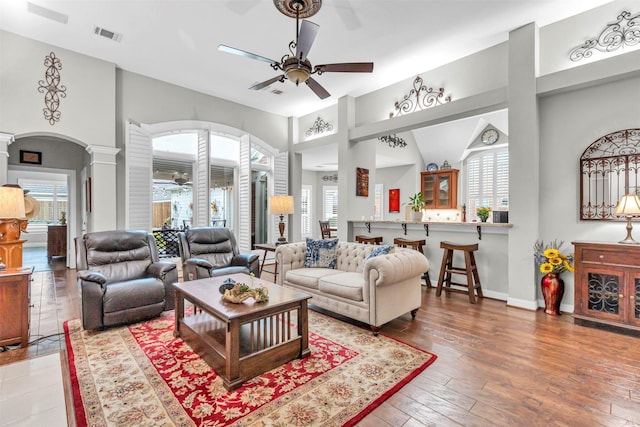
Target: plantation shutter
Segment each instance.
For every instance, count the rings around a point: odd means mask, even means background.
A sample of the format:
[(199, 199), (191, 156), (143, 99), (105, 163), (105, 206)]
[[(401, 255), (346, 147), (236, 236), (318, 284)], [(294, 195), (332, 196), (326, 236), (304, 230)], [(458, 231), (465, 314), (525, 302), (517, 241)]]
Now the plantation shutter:
[(235, 235), (241, 252), (251, 251), (251, 228), (252, 230), (251, 215), (251, 145), (249, 137), (246, 135), (240, 138), (240, 151), (238, 173), (238, 226), (235, 231)]
[[(288, 155), (287, 151), (282, 153), (279, 153), (274, 156), (274, 176), (273, 180), (274, 184), (273, 195), (288, 195)], [(268, 237), (270, 241), (275, 241), (279, 236), (279, 222), (280, 220), (279, 215), (271, 215), (271, 236)], [(285, 238), (289, 231), (289, 215), (285, 215), (282, 219), (285, 224)], [(298, 209), (294, 205), (294, 212)]]
[[(125, 145), (125, 228), (131, 230), (142, 230), (151, 231), (152, 217), (152, 144), (150, 135), (138, 124), (128, 121), (127, 126)], [(95, 197), (100, 197), (96, 193)]]
[(490, 207), (495, 210), (497, 209), (504, 210), (508, 209), (509, 178), (509, 162), (508, 149), (504, 148), (503, 149), (482, 151), (471, 155), (465, 160), (465, 167), (467, 191), (467, 213), (468, 219), (477, 219), (476, 210), (480, 206)]
[(303, 185), (302, 188), (300, 204), (301, 230), (301, 234), (303, 239), (307, 237), (312, 237), (311, 221), (312, 203), (311, 193), (312, 187), (309, 185)]
[(337, 227), (338, 194), (338, 186), (323, 186), (323, 221), (329, 221), (331, 227)]
[(210, 175), (209, 168), (209, 132), (206, 130), (198, 130), (197, 159), (193, 182), (194, 205), (193, 216), (193, 226), (208, 226), (210, 223), (211, 212), (209, 202)]

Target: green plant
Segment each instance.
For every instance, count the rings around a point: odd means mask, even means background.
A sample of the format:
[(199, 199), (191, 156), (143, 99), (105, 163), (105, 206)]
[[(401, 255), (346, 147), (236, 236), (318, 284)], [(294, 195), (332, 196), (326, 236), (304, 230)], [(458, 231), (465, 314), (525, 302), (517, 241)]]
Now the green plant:
[(414, 212), (420, 212), (426, 205), (426, 203), (423, 198), (421, 192), (419, 192), (409, 197), (409, 201), (407, 204), (411, 209)]
[(487, 219), (492, 209), (490, 208), (492, 207), (478, 207), (476, 210), (477, 216), (482, 219)]
[(540, 265), (540, 271), (543, 273), (554, 273), (558, 274), (566, 271), (573, 272), (574, 270), (573, 263), (573, 254), (568, 254), (566, 255), (559, 251), (564, 242), (562, 240), (558, 243), (555, 239), (548, 244), (546, 246), (542, 240), (537, 240), (534, 246), (534, 258)]

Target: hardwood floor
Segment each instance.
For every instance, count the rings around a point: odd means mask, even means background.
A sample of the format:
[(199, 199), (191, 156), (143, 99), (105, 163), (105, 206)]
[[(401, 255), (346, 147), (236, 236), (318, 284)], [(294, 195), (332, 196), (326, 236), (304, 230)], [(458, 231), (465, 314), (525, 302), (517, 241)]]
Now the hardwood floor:
[[(382, 333), (437, 354), (436, 362), (361, 421), (358, 426), (420, 426), (425, 425), (450, 426), (625, 426), (640, 425), (640, 338), (574, 325), (571, 315), (565, 314), (558, 317), (507, 307), (504, 302), (485, 298), (475, 305), (469, 304), (467, 296), (462, 294), (435, 296), (435, 289), (424, 288), (422, 306), (415, 320), (406, 315), (383, 326)], [(14, 349), (0, 353), (0, 365), (64, 350), (64, 339), (59, 335), (36, 342), (38, 336), (61, 333), (63, 321), (79, 316), (74, 270), (35, 272), (32, 293), (32, 344), (26, 349)]]

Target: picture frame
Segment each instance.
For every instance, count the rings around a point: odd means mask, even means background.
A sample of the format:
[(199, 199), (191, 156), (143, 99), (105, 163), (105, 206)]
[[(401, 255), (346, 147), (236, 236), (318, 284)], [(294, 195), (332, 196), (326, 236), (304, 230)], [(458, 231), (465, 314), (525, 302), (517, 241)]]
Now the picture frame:
[(356, 168), (356, 196), (368, 197), (369, 191), (368, 193), (369, 179), (369, 170), (364, 168)]
[(34, 151), (20, 150), (20, 163), (40, 165), (42, 164), (42, 154), (43, 153)]
[(399, 213), (400, 211), (400, 189), (390, 189), (389, 192), (389, 213)]

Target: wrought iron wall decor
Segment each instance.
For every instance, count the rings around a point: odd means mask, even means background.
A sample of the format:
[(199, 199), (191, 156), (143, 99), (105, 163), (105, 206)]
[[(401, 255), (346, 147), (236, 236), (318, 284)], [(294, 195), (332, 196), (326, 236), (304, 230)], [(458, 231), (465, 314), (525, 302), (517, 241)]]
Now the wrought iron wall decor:
[(404, 96), (402, 101), (397, 101), (394, 105), (395, 111), (390, 113), (390, 118), (415, 112), (416, 110), (420, 110), (450, 102), (451, 100), (451, 96), (444, 96), (445, 89), (443, 88), (436, 90), (423, 84), (423, 79), (419, 76), (417, 76), (413, 83), (413, 88)]
[(334, 128), (332, 124), (324, 120), (319, 116), (310, 128), (305, 133), (307, 137), (318, 135), (329, 132), (333, 131)]
[(634, 46), (640, 43), (640, 12), (633, 15), (627, 11), (623, 11), (618, 16), (616, 22), (608, 23), (598, 36), (587, 40), (581, 45), (571, 50), (569, 56), (572, 61), (576, 62), (582, 59), (591, 57), (594, 51), (607, 52), (613, 52), (625, 46)]
[(640, 129), (625, 129), (605, 135), (593, 142), (583, 153), (580, 159), (580, 172), (581, 176), (580, 191), (580, 220), (621, 220), (614, 214), (617, 203), (624, 194), (640, 194)]
[(392, 135), (388, 135), (379, 137), (378, 139), (382, 142), (386, 143), (390, 146), (388, 147), (394, 148), (398, 147), (402, 148), (407, 146), (407, 143), (403, 138), (399, 137), (395, 134)]
[(326, 182), (328, 181), (337, 182), (338, 182), (338, 175), (336, 174), (332, 174), (334, 175), (326, 175), (322, 176), (322, 180)]
[(44, 64), (46, 68), (45, 75), (45, 80), (39, 80), (38, 93), (45, 93), (45, 107), (43, 110), (45, 119), (49, 121), (50, 125), (53, 125), (60, 120), (61, 114), (59, 110), (60, 104), (60, 98), (66, 98), (66, 86), (60, 84), (61, 77), (60, 72), (62, 65), (60, 59), (56, 57), (55, 53), (52, 51), (49, 55), (45, 56)]

